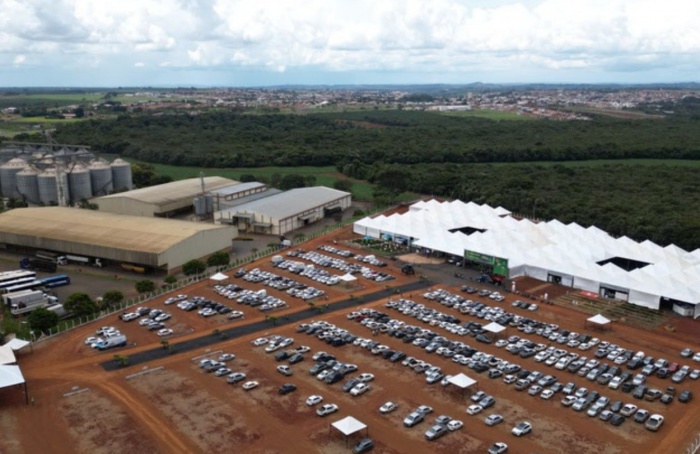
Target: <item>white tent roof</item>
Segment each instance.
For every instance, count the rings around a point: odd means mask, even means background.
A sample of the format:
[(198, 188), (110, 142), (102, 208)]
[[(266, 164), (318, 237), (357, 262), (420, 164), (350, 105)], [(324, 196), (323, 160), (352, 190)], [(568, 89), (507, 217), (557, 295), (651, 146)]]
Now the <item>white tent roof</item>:
[(30, 342), (22, 339), (15, 338), (4, 344), (4, 346), (8, 347), (14, 351), (18, 351), (27, 346), (30, 345)]
[(602, 325), (610, 323), (612, 321), (600, 314), (591, 317), (586, 320), (592, 323)]
[(448, 382), (463, 389), (465, 389), (477, 383), (477, 381), (473, 379), (462, 373), (453, 376), (448, 379)]
[(0, 388), (8, 387), (19, 384), (25, 383), (25, 380), (18, 365), (0, 365)]
[(357, 280), (357, 278), (356, 277), (349, 273), (346, 274), (341, 276), (340, 275), (340, 280), (346, 282), (353, 282)]
[(223, 281), (229, 279), (229, 278), (226, 274), (222, 273), (219, 272), (210, 277), (210, 280), (213, 280), (218, 282)]
[(346, 436), (350, 435), (366, 428), (367, 426), (363, 423), (352, 416), (348, 416), (331, 424), (332, 426), (338, 430)]
[(0, 365), (11, 364), (17, 362), (13, 351), (9, 346), (4, 345), (0, 347)]
[(492, 322), (482, 328), (485, 329), (483, 330), (497, 334), (505, 330), (507, 328), (495, 322)]
[[(415, 203), (406, 213), (360, 219), (354, 225), (354, 232), (376, 237), (386, 234), (413, 238), (412, 245), (462, 257), (467, 249), (481, 254), (508, 259), (512, 277), (524, 274), (531, 268), (574, 277), (573, 284), (576, 289), (577, 277), (587, 281), (588, 288), (603, 284), (630, 291), (629, 302), (657, 308), (662, 297), (700, 305), (700, 249), (690, 253), (674, 245), (662, 247), (650, 241), (637, 242), (627, 237), (615, 238), (595, 226), (585, 228), (575, 223), (566, 225), (557, 220), (536, 223), (526, 219), (518, 220), (509, 215), (505, 209), (458, 201), (444, 202), (430, 200)], [(601, 266), (599, 263), (618, 257), (648, 264), (629, 271), (611, 262)], [(648, 295), (642, 300), (635, 300), (636, 291)], [(475, 229), (473, 234), (462, 233), (464, 228)]]

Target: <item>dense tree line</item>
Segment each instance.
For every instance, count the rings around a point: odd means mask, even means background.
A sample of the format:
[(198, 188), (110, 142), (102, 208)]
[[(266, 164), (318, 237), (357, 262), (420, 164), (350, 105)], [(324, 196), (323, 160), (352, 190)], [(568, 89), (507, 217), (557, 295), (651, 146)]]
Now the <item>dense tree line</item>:
[(214, 112), (198, 114), (140, 115), (124, 115), (112, 120), (92, 120), (61, 125), (54, 136), (58, 142), (88, 144), (104, 151), (152, 162), (186, 166), (223, 167), (296, 166), (306, 165), (320, 166), (352, 163), (356, 161), (367, 164), (378, 162), (407, 164), (560, 161), (596, 159), (655, 158), (700, 159), (700, 120), (694, 117), (647, 120), (596, 119), (592, 121), (561, 122), (549, 121), (496, 121), (478, 118), (445, 116), (437, 113), (410, 111), (360, 111), (346, 113), (307, 115), (254, 115), (237, 112)]
[(508, 165), (477, 164), (473, 165), (377, 165), (364, 167), (362, 176), (377, 184), (378, 192), (393, 195), (400, 191), (408, 191), (503, 207), (523, 216), (544, 220), (557, 219), (565, 223), (575, 222), (585, 227), (594, 225), (616, 236), (626, 235), (638, 241), (650, 240), (662, 245), (675, 244), (687, 250), (693, 250), (700, 247), (700, 184), (696, 166), (614, 164), (606, 165), (577, 166), (524, 164)]

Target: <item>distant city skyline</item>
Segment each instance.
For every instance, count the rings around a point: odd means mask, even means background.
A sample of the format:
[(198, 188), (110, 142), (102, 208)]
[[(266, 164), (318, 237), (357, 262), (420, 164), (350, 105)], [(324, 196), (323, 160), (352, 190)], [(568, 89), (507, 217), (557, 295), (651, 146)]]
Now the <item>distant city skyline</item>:
[(308, 0), (304, 2), (276, 0), (0, 0), (0, 86), (108, 87), (113, 86), (240, 86), (299, 85), (524, 83), (611, 83), (630, 84), (694, 82), (700, 73), (700, 3), (677, 0), (658, 1), (642, 0), (435, 0)]

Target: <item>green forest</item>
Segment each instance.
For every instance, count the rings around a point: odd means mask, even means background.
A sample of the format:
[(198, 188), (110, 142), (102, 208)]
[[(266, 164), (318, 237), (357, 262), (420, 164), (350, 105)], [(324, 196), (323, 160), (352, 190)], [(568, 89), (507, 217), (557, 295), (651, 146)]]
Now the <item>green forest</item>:
[(209, 168), (332, 166), (349, 177), (374, 183), (376, 200), (393, 200), (405, 191), (499, 205), (524, 216), (597, 226), (614, 234), (692, 249), (700, 247), (700, 186), (697, 176), (700, 160), (700, 120), (693, 105), (685, 114), (669, 118), (628, 120), (595, 116), (591, 121), (509, 121), (415, 111), (362, 111), (301, 115), (254, 115), (236, 111), (220, 111), (196, 114), (123, 115), (111, 120), (89, 120), (60, 126), (54, 134), (57, 142), (89, 144), (106, 152), (154, 163)]

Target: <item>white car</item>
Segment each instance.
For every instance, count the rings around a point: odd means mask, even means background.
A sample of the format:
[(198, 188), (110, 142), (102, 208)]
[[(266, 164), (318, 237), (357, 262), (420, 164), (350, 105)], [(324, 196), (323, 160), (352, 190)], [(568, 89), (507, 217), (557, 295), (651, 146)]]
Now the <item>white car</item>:
[(223, 362), (233, 360), (237, 357), (233, 354), (229, 353), (224, 353), (219, 356), (218, 361)]
[(292, 371), (291, 367), (290, 367), (286, 365), (279, 365), (281, 366), (277, 366), (277, 371), (282, 374), (286, 376), (291, 376), (293, 372)]
[(449, 421), (447, 425), (448, 430), (451, 431), (455, 431), (463, 427), (463, 422), (460, 420), (452, 419), (454, 420)]
[(256, 339), (251, 343), (255, 346), (262, 346), (268, 343), (268, 339), (264, 337), (261, 337)]
[(246, 381), (242, 386), (243, 389), (247, 391), (256, 388), (258, 385), (259, 387), (259, 382), (255, 381)]
[(497, 414), (492, 414), (490, 415), (484, 419), (485, 424), (489, 426), (494, 426), (503, 422), (503, 418), (501, 415)]
[(116, 330), (116, 328), (109, 326), (104, 326), (96, 330), (96, 334), (99, 335), (101, 335), (107, 332)]
[(173, 330), (168, 328), (164, 328), (157, 331), (157, 335), (161, 337), (164, 337), (172, 335), (174, 332)]
[(395, 402), (388, 401), (380, 407), (379, 411), (383, 414), (387, 414), (391, 412), (392, 412), (398, 408), (398, 406)]
[(126, 322), (137, 319), (141, 316), (137, 313), (135, 313), (131, 312), (133, 313), (128, 313), (122, 314), (120, 318), (124, 321)]
[(360, 374), (357, 378), (360, 382), (365, 383), (374, 380), (374, 375), (370, 373), (362, 373), (364, 374)]
[(470, 415), (476, 415), (482, 412), (483, 409), (484, 408), (479, 405), (470, 405), (467, 409), (467, 413)]
[(520, 436), (530, 433), (532, 430), (532, 424), (526, 421), (524, 422), (518, 423), (512, 430), (512, 434), (519, 437)]
[(84, 345), (90, 345), (101, 341), (103, 340), (98, 337), (90, 336), (91, 337), (87, 337), (84, 343), (86, 344)]
[(232, 311), (228, 316), (229, 319), (235, 319), (242, 318), (244, 315), (245, 314), (241, 311)]
[(359, 383), (349, 391), (352, 396), (358, 396), (362, 394), (363, 394), (369, 390), (369, 386), (365, 383)]
[(154, 321), (147, 317), (145, 317), (138, 321), (139, 326), (147, 326), (153, 322)]
[(323, 401), (323, 397), (319, 395), (311, 395), (313, 396), (309, 396), (306, 400), (306, 405), (309, 406), (314, 406), (322, 402)]
[(540, 395), (541, 398), (547, 400), (551, 399), (554, 394), (555, 394), (553, 390), (549, 389), (544, 389)]
[(324, 404), (316, 410), (317, 415), (323, 417), (338, 411), (338, 405), (336, 404)]

